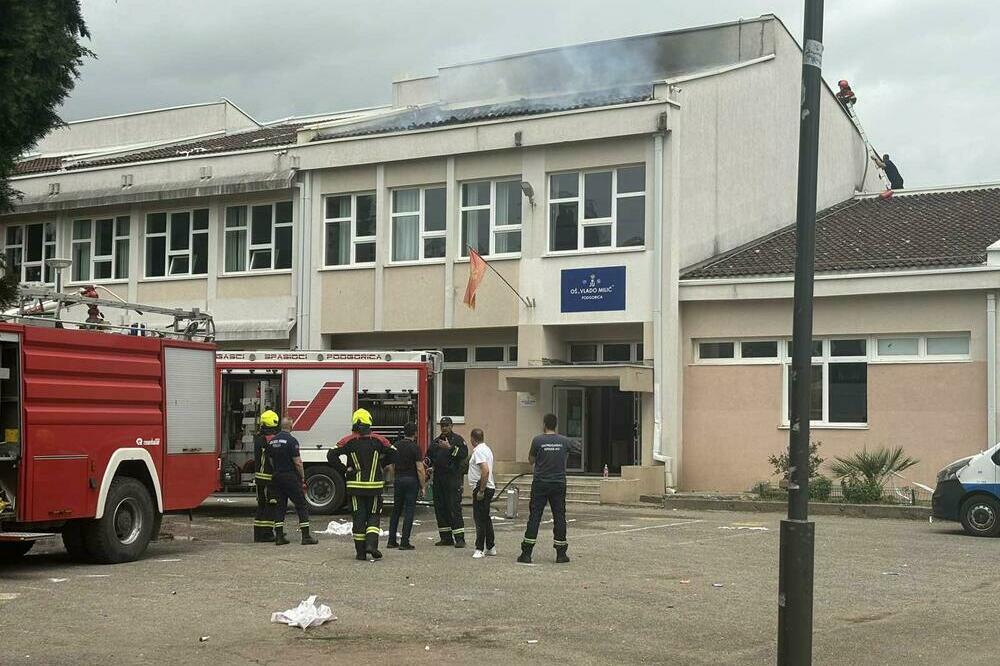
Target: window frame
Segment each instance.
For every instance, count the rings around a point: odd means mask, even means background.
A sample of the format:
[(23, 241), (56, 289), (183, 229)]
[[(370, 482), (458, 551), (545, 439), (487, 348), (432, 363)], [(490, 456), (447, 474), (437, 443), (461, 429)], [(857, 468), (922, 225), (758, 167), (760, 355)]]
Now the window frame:
[[(819, 421), (810, 419), (810, 427), (830, 429), (867, 429), (870, 422), (830, 421), (830, 365), (864, 363), (867, 367), (871, 361), (871, 338), (867, 336), (837, 336), (814, 338), (814, 342), (821, 342), (821, 354), (812, 356), (811, 366), (822, 366), (822, 417)], [(790, 373), (792, 360), (788, 352), (792, 341), (785, 339), (779, 345), (782, 370), (782, 408), (780, 424), (782, 428), (790, 427), (789, 413), (790, 407), (789, 393), (790, 387)], [(831, 356), (831, 340), (845, 340), (866, 339), (866, 354), (857, 356)], [(867, 407), (869, 381), (866, 373), (866, 419), (870, 418)]]
[[(19, 248), (21, 256), (19, 282), (23, 283), (32, 282), (38, 282), (42, 284), (51, 285), (55, 284), (55, 271), (46, 265), (46, 259), (55, 257), (57, 252), (59, 237), (59, 226), (53, 220), (5, 225), (3, 233), (4, 247), (4, 258), (6, 259), (10, 249)], [(42, 258), (38, 261), (27, 261), (28, 235), (27, 228), (39, 224), (42, 228)], [(21, 228), (21, 243), (7, 244), (8, 231), (13, 228)], [(41, 281), (29, 281), (26, 277), (26, 271), (31, 268), (40, 268)], [(52, 230), (53, 241), (46, 240), (46, 230)], [(52, 248), (51, 256), (47, 256), (47, 248)], [(45, 280), (47, 272), (52, 279)]]
[[(294, 267), (294, 202), (289, 199), (271, 202), (234, 204), (224, 206), (222, 221), (222, 236), (223, 254), (221, 275), (235, 275), (258, 274), (266, 272), (291, 272)], [(252, 243), (252, 212), (254, 207), (271, 206), (271, 237), (269, 243)], [(245, 233), (245, 246), (243, 250), (244, 269), (231, 271), (226, 269), (229, 257), (227, 240), (230, 233), (236, 233), (240, 231)], [(277, 241), (279, 228), (292, 228), (292, 238), (289, 250), (293, 265), (287, 268), (275, 268), (277, 257)], [(270, 266), (262, 268), (252, 268), (253, 251), (270, 251)], [(245, 213), (242, 226), (228, 226), (228, 212), (230, 208), (243, 208)], [(292, 208), (292, 213), (288, 222), (278, 222), (277, 211), (278, 204), (289, 204)]]
[[(320, 270), (341, 270), (355, 267), (368, 268), (376, 265), (378, 257), (379, 246), (378, 241), (378, 211), (379, 201), (375, 190), (364, 190), (355, 192), (332, 193), (323, 195), (322, 207), (323, 213), (322, 257), (322, 265)], [(350, 235), (350, 254), (349, 261), (343, 264), (329, 263), (326, 250), (328, 229), (334, 224), (348, 224)], [(367, 236), (357, 236), (357, 198), (367, 196), (372, 197), (375, 207), (376, 224), (375, 235)], [(327, 200), (339, 197), (350, 197), (351, 203), (351, 214), (347, 217), (327, 217)], [(361, 262), (357, 261), (357, 246), (371, 243), (374, 247), (374, 257), (373, 261)]]
[[(389, 242), (388, 265), (393, 266), (444, 263), (448, 254), (447, 232), (448, 234), (447, 216), (448, 212), (447, 187), (443, 182), (438, 184), (396, 187), (389, 189)], [(411, 259), (393, 260), (393, 253), (395, 245), (395, 219), (399, 217), (410, 217), (418, 215), (419, 236), (418, 253), (417, 259)], [(426, 231), (426, 194), (428, 190), (439, 190), (445, 190), (445, 228), (441, 230)], [(394, 208), (395, 198), (395, 192), (417, 190), (419, 194), (417, 211), (395, 212)], [(445, 239), (445, 255), (440, 257), (426, 257), (426, 240), (441, 238)]]
[[(643, 343), (640, 341), (595, 341), (577, 340), (566, 343), (566, 358), (568, 364), (581, 366), (592, 365), (642, 365), (643, 361), (639, 349)], [(588, 346), (592, 345), (596, 346), (596, 359), (593, 363), (577, 362), (572, 362), (572, 346)], [(605, 345), (629, 345), (629, 361), (609, 361), (605, 359)]]
[[(494, 259), (520, 258), (522, 251), (498, 253), (496, 249), (496, 240), (497, 234), (518, 232), (522, 243), (524, 239), (523, 232), (524, 210), (522, 205), (519, 223), (500, 225), (496, 223), (497, 186), (500, 184), (515, 183), (520, 193), (521, 176), (508, 176), (489, 179), (477, 179), (459, 182), (459, 230), (460, 240), (465, 234), (465, 213), (480, 210), (489, 210), (489, 249), (488, 254), (482, 255)], [(465, 204), (465, 185), (488, 183), (490, 187), (489, 204), (469, 205)], [(459, 255), (463, 260), (468, 260), (469, 254), (465, 242), (462, 240)]]
[[(70, 253), (71, 257), (75, 256), (76, 245), (89, 245), (89, 271), (87, 279), (73, 279), (72, 275), (78, 266), (75, 262), (71, 267), (71, 278), (66, 284), (100, 284), (123, 283), (129, 280), (130, 267), (129, 262), (125, 264), (125, 275), (116, 275), (118, 263), (118, 247), (120, 241), (125, 241), (128, 246), (130, 260), (133, 249), (131, 242), (131, 215), (117, 215), (108, 217), (75, 218), (69, 221)], [(112, 222), (112, 255), (96, 255), (97, 222), (108, 221)], [(95, 264), (99, 261), (110, 261), (112, 270), (112, 277), (96, 279)], [(90, 233), (88, 238), (75, 239), (75, 228), (76, 222), (90, 222)], [(119, 223), (123, 221), (127, 222), (129, 227), (128, 233), (122, 235), (118, 234)]]
[[(442, 358), (445, 349), (457, 349), (464, 350), (466, 354), (466, 361), (442, 361), (442, 370), (464, 370), (482, 368), (494, 368), (517, 366), (516, 351), (518, 344), (498, 343), (496, 344), (464, 345), (457, 344), (438, 347), (438, 351), (442, 351)], [(444, 416), (450, 417), (455, 424), (465, 424), (465, 415), (447, 414), (443, 412), (443, 373), (442, 380), (436, 382), (435, 397), (436, 402), (435, 409), (437, 422)], [(504, 361), (479, 362), (475, 361), (475, 351), (477, 347), (502, 347), (504, 351)]]
[[(547, 254), (556, 256), (578, 254), (590, 254), (606, 252), (640, 251), (645, 249), (647, 243), (645, 228), (648, 221), (646, 213), (647, 195), (645, 180), (648, 168), (645, 162), (581, 169), (575, 169), (547, 172), (546, 177), (547, 208), (546, 213), (546, 242)], [(642, 197), (644, 205), (643, 226), (643, 243), (639, 245), (618, 246), (618, 199)], [(586, 199), (585, 181), (587, 175), (608, 172), (612, 174), (611, 191), (611, 216), (586, 220), (584, 203)], [(577, 203), (577, 244), (575, 249), (556, 250), (552, 246), (552, 205), (562, 203)], [(636, 168), (641, 166), (644, 170), (644, 184), (642, 191), (618, 193), (618, 181), (619, 171), (623, 169)], [(553, 176), (567, 175), (577, 173), (578, 181), (577, 197), (552, 197), (551, 180)], [(584, 242), (586, 227), (601, 227), (611, 225), (611, 241), (609, 246), (585, 247)]]
[[(143, 267), (141, 280), (146, 281), (207, 278), (211, 270), (211, 252), (207, 249), (205, 273), (193, 273), (194, 254), (193, 249), (196, 234), (202, 234), (206, 236), (206, 241), (210, 241), (209, 234), (211, 227), (211, 207), (195, 207), (192, 208), (150, 210), (144, 213), (142, 233), (143, 257)], [(187, 250), (172, 250), (170, 246), (171, 229), (174, 215), (189, 213), (188, 246)], [(164, 253), (164, 275), (149, 275), (149, 253), (148, 238), (165, 238)], [(148, 233), (149, 217), (157, 214), (166, 214), (166, 226), (164, 232)], [(186, 256), (188, 260), (188, 271), (184, 273), (170, 273), (170, 263), (172, 258)], [(195, 211), (206, 210), (207, 224), (205, 229), (195, 230), (194, 225)], [(206, 243), (206, 248), (210, 248), (210, 243)]]

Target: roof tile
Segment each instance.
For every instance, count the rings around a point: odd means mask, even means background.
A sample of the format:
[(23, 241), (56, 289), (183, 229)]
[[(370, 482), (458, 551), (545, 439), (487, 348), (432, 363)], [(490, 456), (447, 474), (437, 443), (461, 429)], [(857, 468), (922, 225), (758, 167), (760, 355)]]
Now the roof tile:
[[(817, 273), (931, 267), (952, 267), (981, 264), (985, 261), (987, 247), (1000, 239), (1000, 187), (954, 191), (896, 195), (890, 198), (868, 197), (849, 200), (818, 213), (816, 227), (815, 269)], [(713, 259), (686, 272), (682, 279), (728, 278), (794, 273), (797, 234), (793, 225)]]

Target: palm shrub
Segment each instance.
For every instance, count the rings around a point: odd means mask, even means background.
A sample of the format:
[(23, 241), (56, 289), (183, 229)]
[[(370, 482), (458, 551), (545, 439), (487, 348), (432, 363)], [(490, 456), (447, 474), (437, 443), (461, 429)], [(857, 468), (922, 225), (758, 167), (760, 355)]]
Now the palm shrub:
[(845, 501), (856, 503), (869, 503), (878, 502), (882, 497), (886, 481), (893, 475), (917, 464), (919, 460), (904, 455), (902, 446), (891, 449), (883, 447), (870, 451), (866, 447), (861, 451), (846, 457), (835, 456), (830, 468), (836, 478), (841, 479), (841, 485)]

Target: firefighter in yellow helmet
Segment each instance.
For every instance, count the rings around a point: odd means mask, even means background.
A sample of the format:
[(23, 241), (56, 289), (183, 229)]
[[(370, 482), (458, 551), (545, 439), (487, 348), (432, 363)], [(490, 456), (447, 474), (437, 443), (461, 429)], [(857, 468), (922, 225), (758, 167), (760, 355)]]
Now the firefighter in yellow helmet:
[(254, 542), (272, 542), (274, 538), (273, 532), (274, 526), (273, 516), (276, 503), (271, 486), (273, 478), (273, 471), (265, 451), (267, 444), (279, 431), (279, 415), (270, 409), (261, 413), (259, 420), (259, 430), (254, 439), (254, 482), (256, 487), (257, 505), (253, 526)]
[[(371, 432), (372, 424), (371, 414), (366, 409), (357, 409), (352, 416), (352, 433), (339, 441), (337, 447), (328, 452), (328, 461), (336, 468), (346, 472), (346, 489), (350, 498), (353, 522), (353, 534), (357, 560), (379, 560), (383, 555), (378, 549), (384, 480), (384, 467), (392, 463), (395, 449), (383, 436)], [(344, 456), (347, 461), (346, 467), (339, 461)]]

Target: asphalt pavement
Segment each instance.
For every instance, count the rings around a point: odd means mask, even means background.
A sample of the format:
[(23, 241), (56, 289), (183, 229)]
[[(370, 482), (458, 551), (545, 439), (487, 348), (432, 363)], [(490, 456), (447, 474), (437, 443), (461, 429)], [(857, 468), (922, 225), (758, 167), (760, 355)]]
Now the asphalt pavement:
[[(170, 516), (164, 522), (165, 539), (152, 545), (142, 561), (112, 567), (70, 563), (58, 542), (38, 546), (18, 564), (0, 569), (0, 664), (285, 664), (289, 663), (522, 664), (774, 664), (779, 515), (569, 505), (570, 564), (555, 565), (550, 522), (543, 523), (533, 567), (515, 564), (525, 518), (495, 521), (500, 557), (472, 560), (472, 549), (437, 548), (432, 513), (420, 509), (412, 553), (386, 550), (383, 562), (355, 562), (351, 537), (321, 535), (319, 546), (251, 544), (251, 513), (220, 501), (220, 508), (202, 508), (193, 518)], [(991, 626), (998, 609), (999, 578), (992, 565), (1000, 541), (965, 537), (954, 524), (818, 516), (817, 521), (814, 664), (996, 664)], [(306, 631), (269, 622), (272, 612), (291, 608), (313, 593), (332, 608), (338, 620)], [(349, 516), (313, 517), (317, 527)], [(286, 522), (295, 537), (293, 517)]]

